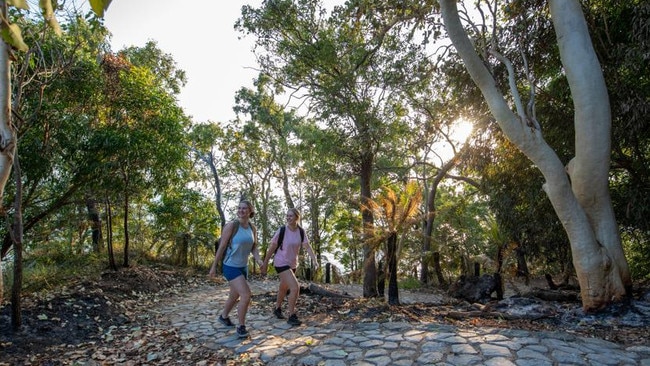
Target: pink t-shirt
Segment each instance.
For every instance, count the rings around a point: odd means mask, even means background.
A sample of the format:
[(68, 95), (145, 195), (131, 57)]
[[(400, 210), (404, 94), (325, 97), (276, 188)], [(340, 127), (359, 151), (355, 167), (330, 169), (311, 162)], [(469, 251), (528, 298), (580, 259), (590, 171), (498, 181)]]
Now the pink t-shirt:
[[(297, 268), (298, 262), (298, 255), (302, 244), (308, 243), (308, 238), (305, 231), (304, 240), (301, 244), (300, 228), (293, 231), (287, 227), (286, 227), (281, 249), (278, 249), (275, 254), (273, 262), (275, 267), (279, 267), (288, 266), (293, 269)], [(279, 237), (280, 229), (278, 229), (272, 239), (272, 243), (277, 243)]]

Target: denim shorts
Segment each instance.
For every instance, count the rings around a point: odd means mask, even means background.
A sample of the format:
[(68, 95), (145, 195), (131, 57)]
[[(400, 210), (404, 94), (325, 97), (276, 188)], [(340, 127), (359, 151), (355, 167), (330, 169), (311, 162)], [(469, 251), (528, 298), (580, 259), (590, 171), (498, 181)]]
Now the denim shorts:
[(247, 267), (234, 267), (223, 264), (223, 266), (222, 271), (225, 278), (229, 281), (231, 281), (242, 275), (243, 275), (246, 280), (247, 278), (247, 273), (248, 275)]

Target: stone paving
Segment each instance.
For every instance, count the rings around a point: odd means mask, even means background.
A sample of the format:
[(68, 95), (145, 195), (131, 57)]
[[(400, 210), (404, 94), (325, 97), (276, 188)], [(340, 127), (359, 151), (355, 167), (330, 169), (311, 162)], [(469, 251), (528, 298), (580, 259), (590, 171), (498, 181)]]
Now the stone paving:
[[(429, 323), (388, 322), (346, 323), (337, 322), (316, 324), (310, 320), (308, 314), (299, 314), (304, 324), (295, 328), (252, 305), (247, 316), (247, 328), (251, 336), (246, 339), (238, 339), (233, 328), (225, 327), (216, 321), (228, 292), (227, 284), (213, 286), (202, 286), (188, 292), (174, 302), (168, 302), (156, 310), (174, 326), (178, 328), (183, 337), (193, 338), (207, 347), (216, 350), (226, 347), (238, 353), (247, 353), (251, 358), (260, 360), (267, 365), (322, 365), (327, 366), (350, 365), (491, 365), (497, 366), (606, 365), (633, 365), (650, 366), (650, 344), (625, 348), (609, 341), (582, 337), (560, 332), (537, 332), (491, 328), (463, 329), (453, 326)], [(251, 281), (251, 287), (255, 295), (269, 292), (269, 284), (278, 285), (272, 281)], [(236, 322), (236, 310), (229, 315)]]

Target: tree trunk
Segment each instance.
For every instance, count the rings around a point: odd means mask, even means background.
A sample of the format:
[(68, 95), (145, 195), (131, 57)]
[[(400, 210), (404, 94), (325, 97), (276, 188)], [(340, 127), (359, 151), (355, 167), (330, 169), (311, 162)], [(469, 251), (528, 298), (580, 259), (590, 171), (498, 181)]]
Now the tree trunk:
[(445, 176), (452, 168), (456, 166), (460, 152), (453, 157), (453, 158), (443, 165), (435, 176), (431, 184), (427, 199), (426, 212), (426, 221), (423, 245), (423, 253), (421, 275), (421, 282), (427, 284), (429, 279), (428, 268), (428, 259), (431, 248), (431, 240), (436, 214), (435, 200), (437, 193), (437, 187)]
[(14, 251), (14, 275), (12, 293), (12, 325), (13, 329), (18, 330), (22, 325), (22, 302), (21, 295), (23, 276), (23, 268), (22, 264), (23, 258), (23, 230), (22, 207), (22, 182), (21, 171), (18, 156), (14, 157), (14, 171), (16, 186), (16, 192), (14, 200), (14, 218), (12, 228), (11, 226)]
[(2, 262), (0, 259), (0, 304), (4, 303), (4, 286), (3, 267)]
[(525, 255), (525, 251), (521, 244), (520, 244), (515, 248), (515, 252), (517, 260), (517, 276), (524, 277), (526, 286), (528, 285), (530, 280), (530, 273), (527, 264)]
[(101, 220), (100, 216), (95, 199), (91, 197), (86, 197), (86, 204), (88, 215), (88, 217), (91, 222), (91, 226), (92, 248), (95, 253), (100, 253), (102, 249), (102, 239)]
[(386, 276), (386, 264), (384, 260), (385, 259), (381, 259), (378, 264), (377, 285), (378, 294), (380, 298), (384, 298), (385, 294)]
[(177, 246), (178, 253), (176, 262), (178, 266), (186, 267), (188, 264), (189, 245), (190, 237), (190, 233), (182, 233), (178, 235)]
[(364, 263), (363, 270), (364, 274), (363, 283), (363, 298), (369, 298), (378, 297), (377, 282), (377, 272), (375, 256), (375, 248), (369, 242), (374, 235), (374, 219), (369, 203), (372, 198), (371, 190), (372, 158), (367, 158), (362, 164), (360, 176), (362, 212), (363, 236), (364, 242), (363, 247)]
[[(5, 43), (4, 39), (0, 37), (0, 214), (5, 212), (3, 205), (5, 187), (10, 176), (15, 152), (16, 140), (15, 131), (11, 122), (11, 71), (9, 53), (11, 49), (9, 45)], [(7, 19), (7, 5), (5, 0), (0, 0), (0, 13), (3, 19)], [(5, 22), (0, 22), (0, 27), (4, 33), (7, 27)]]
[(436, 251), (433, 254), (434, 268), (439, 286), (442, 288), (446, 288), (447, 287), (447, 283), (442, 272), (442, 267), (440, 261), (440, 253)]
[[(282, 176), (282, 185), (283, 191), (285, 198), (286, 204), (288, 208), (295, 208), (295, 205), (292, 199), (291, 194), (289, 188), (289, 179), (288, 175), (286, 171), (285, 162), (281, 160), (279, 161), (278, 162), (281, 170)], [(280, 137), (283, 138), (283, 136)]]
[(114, 252), (113, 248), (112, 231), (112, 212), (109, 198), (106, 198), (106, 206), (107, 220), (106, 218), (107, 227), (106, 231), (107, 235), (107, 249), (109, 262), (109, 266), (113, 271), (117, 271), (117, 266), (115, 260)]
[[(585, 297), (594, 299), (594, 304), (590, 308), (598, 309), (606, 305), (612, 299), (620, 299), (631, 292), (632, 283), (628, 265), (623, 252), (618, 226), (616, 222), (609, 192), (609, 174), (611, 150), (611, 114), (608, 94), (601, 67), (593, 48), (585, 19), (579, 1), (568, 1), (552, 0), (550, 4), (551, 14), (556, 31), (562, 63), (565, 69), (575, 107), (575, 135), (576, 155), (566, 168), (571, 180), (572, 190), (581, 207), (585, 210), (593, 236), (589, 241), (571, 241), (573, 261), (579, 280), (583, 302)], [(591, 258), (584, 258), (584, 254), (591, 254)], [(579, 47), (584, 52), (575, 52)]]
[[(9, 48), (2, 38), (0, 38), (0, 133), (0, 142), (4, 143), (7, 141), (14, 141), (13, 129), (10, 122), (11, 112), (11, 99), (10, 66), (8, 52)], [(5, 209), (2, 207), (4, 188), (10, 173), (12, 164), (13, 151), (6, 151), (4, 146), (0, 146), (0, 212), (4, 217)], [(4, 302), (4, 285), (2, 259), (3, 255), (0, 255), (0, 303)], [(6, 17), (7, 9), (5, 0), (0, 0), (0, 13), (2, 17)], [(4, 31), (5, 26), (3, 22), (0, 26)], [(9, 136), (9, 140), (5, 139)]]
[[(567, 233), (571, 244), (573, 260), (580, 285), (583, 308), (587, 311), (595, 311), (623, 298), (631, 285), (629, 270), (624, 256), (608, 190), (608, 175), (610, 152), (610, 127), (611, 121), (608, 98), (601, 70), (592, 46), (579, 2), (575, 0), (550, 0), (550, 6), (562, 61), (569, 83), (575, 107), (575, 157), (566, 170), (559, 158), (543, 138), (535, 121), (518, 108), (518, 115), (512, 111), (484, 63), (475, 51), (461, 24), (455, 0), (440, 0), (443, 18), (450, 38), (462, 59), (470, 75), (483, 94), (490, 110), (506, 136), (538, 167), (546, 181), (543, 187)], [(511, 90), (515, 101), (522, 105), (515, 90)], [(572, 178), (569, 182), (567, 171)]]
[(397, 233), (392, 233), (387, 240), (387, 257), (388, 279), (389, 279), (388, 286), (388, 301), (389, 305), (400, 305), (397, 278)]
[[(319, 268), (321, 268), (320, 264), (322, 256), (322, 245), (320, 235), (320, 224), (319, 220), (321, 208), (320, 208), (317, 197), (320, 196), (315, 192), (313, 192), (314, 188), (312, 186), (312, 191), (310, 195), (310, 216), (311, 220), (310, 225), (311, 232), (309, 236), (311, 242), (312, 248), (315, 252), (316, 257), (318, 261)], [(312, 263), (312, 268), (316, 264)]]
[[(225, 214), (223, 209), (222, 196), (221, 184), (217, 168), (215, 164), (215, 160), (213, 152), (211, 151), (207, 154), (202, 154), (196, 151), (197, 154), (209, 167), (213, 176), (214, 181), (215, 199), (215, 205), (217, 210), (219, 214), (219, 219), (221, 232), (223, 232), (223, 229), (226, 224)], [(217, 272), (221, 272), (222, 269), (220, 263), (217, 263), (215, 258), (212, 264), (209, 272), (211, 276), (215, 276)], [(218, 246), (218, 241), (215, 241), (215, 254)]]
[(123, 211), (124, 211), (123, 225), (124, 235), (124, 240), (123, 263), (123, 267), (128, 268), (129, 266), (129, 232), (128, 227), (129, 205), (129, 195), (127, 189), (125, 189), (124, 207)]

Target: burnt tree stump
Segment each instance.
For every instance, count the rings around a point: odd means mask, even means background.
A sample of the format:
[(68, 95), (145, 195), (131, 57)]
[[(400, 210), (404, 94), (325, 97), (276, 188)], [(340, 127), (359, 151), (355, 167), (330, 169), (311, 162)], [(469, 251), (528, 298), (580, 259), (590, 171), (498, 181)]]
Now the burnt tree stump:
[(491, 301), (493, 292), (500, 292), (501, 285), (499, 280), (501, 276), (495, 276), (486, 274), (479, 277), (471, 276), (472, 277), (461, 276), (458, 281), (451, 286), (449, 293), (453, 297), (466, 300), (472, 303), (485, 303)]

